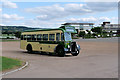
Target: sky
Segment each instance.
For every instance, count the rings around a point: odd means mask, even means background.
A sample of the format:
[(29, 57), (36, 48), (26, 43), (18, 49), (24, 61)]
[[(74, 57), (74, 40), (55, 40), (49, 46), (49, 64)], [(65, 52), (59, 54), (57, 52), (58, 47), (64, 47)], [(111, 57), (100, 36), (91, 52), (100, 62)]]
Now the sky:
[(78, 23), (95, 23), (95, 26), (100, 26), (101, 23), (105, 21), (109, 21), (112, 23), (117, 24), (118, 22), (118, 3), (116, 2), (13, 2), (5, 0), (2, 0), (2, 4), (1, 2), (0, 5), (2, 5), (1, 9), (0, 7), (0, 12), (2, 13), (0, 16), (0, 25), (19, 26), (24, 26), (38, 28), (57, 28), (61, 26), (61, 24), (73, 22)]

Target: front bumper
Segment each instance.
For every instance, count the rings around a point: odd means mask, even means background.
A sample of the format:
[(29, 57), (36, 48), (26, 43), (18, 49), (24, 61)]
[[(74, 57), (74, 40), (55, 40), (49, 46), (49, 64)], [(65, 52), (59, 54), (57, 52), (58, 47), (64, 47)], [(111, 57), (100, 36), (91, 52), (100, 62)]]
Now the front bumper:
[(68, 49), (69, 48), (64, 48), (65, 53), (71, 53), (71, 49), (70, 48)]
[(79, 49), (79, 52), (81, 48), (80, 47), (79, 45), (74, 52), (70, 50), (72, 49), (70, 48), (64, 48), (65, 53), (76, 53)]

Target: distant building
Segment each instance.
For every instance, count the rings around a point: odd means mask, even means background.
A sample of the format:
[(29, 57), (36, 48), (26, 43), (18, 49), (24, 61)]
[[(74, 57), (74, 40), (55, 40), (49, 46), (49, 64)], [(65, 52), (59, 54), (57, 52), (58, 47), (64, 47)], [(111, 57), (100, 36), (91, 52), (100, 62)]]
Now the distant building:
[(61, 25), (65, 25), (74, 26), (77, 31), (78, 34), (81, 30), (82, 31), (90, 30), (94, 27), (94, 23), (65, 23)]
[(120, 32), (120, 24), (112, 24), (109, 22), (102, 22), (104, 23), (100, 25), (104, 28), (102, 29), (108, 32), (112, 31), (112, 32), (116, 34)]
[(6, 34), (0, 34), (0, 39), (16, 39), (18, 37), (15, 37), (15, 34), (8, 34), (10, 35)]

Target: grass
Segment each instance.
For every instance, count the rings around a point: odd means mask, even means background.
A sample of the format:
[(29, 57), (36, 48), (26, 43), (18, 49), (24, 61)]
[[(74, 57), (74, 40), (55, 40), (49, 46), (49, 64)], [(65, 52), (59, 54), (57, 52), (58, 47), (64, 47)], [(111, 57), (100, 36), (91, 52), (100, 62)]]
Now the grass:
[(21, 40), (17, 40), (7, 39), (1, 39), (0, 42), (6, 42), (15, 41), (19, 41)]
[[(19, 59), (15, 59), (4, 57), (0, 57), (0, 60), (3, 60), (1, 61), (0, 62), (1, 65), (2, 64), (2, 66), (0, 66), (0, 71), (2, 71), (15, 68), (16, 67), (20, 67), (22, 65), (22, 61), (18, 60)], [(1, 69), (1, 67), (2, 67), (2, 68)], [(2, 63), (1, 63), (1, 62), (2, 62)]]
[(74, 37), (71, 39), (79, 39), (79, 37)]

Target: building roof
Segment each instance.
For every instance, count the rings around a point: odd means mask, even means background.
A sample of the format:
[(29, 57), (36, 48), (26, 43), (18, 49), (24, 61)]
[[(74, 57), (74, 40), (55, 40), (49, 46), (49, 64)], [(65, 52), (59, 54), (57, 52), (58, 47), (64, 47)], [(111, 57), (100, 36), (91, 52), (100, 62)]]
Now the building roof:
[[(114, 25), (120, 26), (120, 24), (106, 24), (105, 25), (115, 26)], [(103, 25), (105, 24), (102, 24), (101, 25), (105, 26)]]
[(120, 24), (105, 24), (108, 25), (115, 25), (120, 26)]
[(94, 23), (65, 23), (61, 25), (71, 25), (69, 24), (76, 25), (94, 25)]

